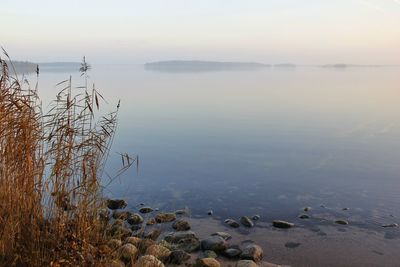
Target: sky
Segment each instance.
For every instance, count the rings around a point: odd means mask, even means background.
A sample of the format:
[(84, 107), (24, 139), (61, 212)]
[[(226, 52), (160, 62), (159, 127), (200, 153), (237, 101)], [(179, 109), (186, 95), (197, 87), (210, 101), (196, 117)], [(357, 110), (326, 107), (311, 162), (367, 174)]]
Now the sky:
[(0, 43), (14, 59), (38, 62), (49, 61), (79, 61), (84, 54), (91, 62), (102, 63), (141, 63), (160, 60), (181, 59), (240, 61), (253, 61), (267, 63), (325, 64), (332, 63), (375, 64), (400, 64), (400, 0), (140, 0), (68, 0), (1, 0), (0, 17)]

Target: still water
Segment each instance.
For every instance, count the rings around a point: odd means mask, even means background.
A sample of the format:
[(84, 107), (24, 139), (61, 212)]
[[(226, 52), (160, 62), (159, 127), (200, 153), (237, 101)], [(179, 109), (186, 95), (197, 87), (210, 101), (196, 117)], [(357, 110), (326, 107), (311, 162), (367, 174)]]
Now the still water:
[[(90, 74), (91, 79), (109, 102), (107, 109), (112, 109), (121, 98), (118, 130), (107, 169), (111, 176), (121, 166), (121, 159), (115, 152), (126, 152), (140, 157), (139, 171), (132, 169), (114, 181), (106, 190), (108, 195), (127, 199), (133, 210), (140, 202), (166, 211), (190, 207), (194, 228), (205, 233), (214, 230), (229, 230), (238, 242), (250, 239), (263, 246), (267, 260), (294, 266), (400, 266), (400, 228), (382, 228), (383, 224), (400, 223), (400, 68), (393, 67), (332, 69), (313, 67), (299, 67), (295, 69), (273, 68), (255, 71), (179, 72), (174, 73), (150, 71), (135, 65), (95, 65)], [(69, 72), (43, 72), (40, 77), (40, 89), (45, 101), (56, 94), (55, 83), (68, 78)], [(223, 219), (256, 214), (261, 216), (260, 222), (250, 230), (230, 230), (223, 225)], [(274, 230), (269, 223), (276, 218), (293, 222), (298, 226), (288, 231)], [(312, 207), (310, 220), (297, 219), (304, 206)], [(76, 87), (84, 83), (77, 73), (71, 73)], [(337, 219), (349, 220), (349, 226), (339, 226), (333, 222)], [(206, 212), (211, 209), (215, 214), (210, 218)], [(288, 242), (300, 244), (293, 248)]]

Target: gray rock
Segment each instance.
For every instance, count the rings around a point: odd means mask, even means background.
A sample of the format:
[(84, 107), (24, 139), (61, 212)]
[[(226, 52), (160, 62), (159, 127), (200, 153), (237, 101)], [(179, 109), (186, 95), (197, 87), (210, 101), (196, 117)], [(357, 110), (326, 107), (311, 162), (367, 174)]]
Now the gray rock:
[(130, 214), (127, 218), (127, 222), (132, 225), (135, 225), (143, 223), (144, 219), (143, 218), (140, 214), (136, 213), (132, 214)]
[(206, 213), (211, 216), (212, 214), (213, 216), (213, 210), (210, 210)]
[(299, 218), (302, 219), (309, 219), (310, 217), (310, 216), (306, 214), (303, 214), (299, 215)]
[(240, 224), (236, 221), (232, 219), (227, 219), (223, 222), (225, 223), (229, 225), (229, 226), (233, 228), (237, 228), (240, 227)]
[(229, 234), (225, 232), (216, 232), (210, 235), (213, 236), (219, 236), (223, 238), (224, 240), (228, 240), (232, 238), (233, 237)]
[(280, 220), (274, 220), (273, 222), (273, 226), (277, 228), (281, 228), (285, 229), (290, 228), (294, 226), (294, 224), (286, 221)]
[(144, 214), (149, 213), (155, 210), (150, 207), (143, 207), (139, 209), (139, 212)]
[(127, 206), (127, 202), (125, 200), (119, 199), (108, 199), (107, 202), (107, 207), (112, 210), (121, 209), (125, 208)]
[(183, 215), (187, 214), (186, 210), (177, 210), (176, 209), (175, 214), (179, 215)]
[(226, 242), (222, 237), (218, 236), (211, 236), (201, 241), (201, 248), (204, 250), (211, 250), (216, 252), (220, 252), (225, 251), (227, 247), (227, 243)]
[(126, 220), (131, 214), (129, 211), (124, 211), (114, 210), (113, 214), (112, 215), (113, 218), (116, 219)]
[(240, 219), (240, 221), (242, 224), (243, 225), (250, 228), (254, 226), (254, 224), (251, 219), (246, 216), (242, 216)]
[(254, 261), (250, 260), (241, 260), (237, 262), (236, 267), (258, 267), (258, 266)]
[(229, 258), (236, 258), (240, 256), (242, 252), (240, 249), (234, 248), (229, 248), (224, 251), (224, 255), (228, 257)]
[(186, 231), (191, 229), (190, 223), (185, 220), (178, 220), (174, 222), (172, 226), (175, 230), (180, 231)]
[(253, 244), (251, 244), (247, 246), (246, 247), (243, 251), (240, 257), (244, 260), (251, 260), (255, 262), (258, 262), (262, 260), (263, 258), (263, 251), (261, 247), (257, 245)]
[(171, 222), (175, 220), (176, 220), (176, 214), (174, 213), (160, 213), (156, 215), (155, 219), (157, 223), (160, 223)]
[(190, 259), (192, 257), (188, 253), (182, 250), (176, 250), (172, 251), (169, 257), (169, 258), (168, 262), (172, 264), (180, 265), (184, 263)]
[(348, 225), (349, 223), (349, 222), (345, 220), (339, 219), (340, 220), (336, 220), (335, 223), (342, 225)]
[(260, 220), (261, 216), (260, 218), (260, 215), (254, 215), (252, 218), (252, 220), (256, 221)]
[(164, 267), (164, 265), (162, 262), (152, 255), (145, 255), (141, 257), (140, 257), (135, 266), (140, 267)]
[(172, 244), (173, 248), (176, 250), (183, 250), (186, 252), (191, 253), (197, 251), (200, 247), (200, 242), (198, 238), (194, 232), (190, 231), (181, 231), (179, 232), (172, 232), (166, 235), (164, 239), (168, 242)]

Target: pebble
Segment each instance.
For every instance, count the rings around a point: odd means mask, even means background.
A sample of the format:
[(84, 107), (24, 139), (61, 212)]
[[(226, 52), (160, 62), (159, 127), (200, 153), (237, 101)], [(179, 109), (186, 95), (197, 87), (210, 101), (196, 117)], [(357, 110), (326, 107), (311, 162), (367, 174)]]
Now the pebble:
[(224, 255), (230, 258), (236, 258), (240, 256), (242, 252), (240, 249), (234, 248), (229, 248), (224, 251)]
[(206, 213), (211, 216), (212, 214), (213, 216), (213, 210), (210, 210)]
[(310, 216), (306, 214), (303, 214), (299, 215), (299, 218), (302, 219), (309, 219), (310, 217)]
[(187, 261), (191, 258), (191, 255), (188, 253), (182, 250), (176, 250), (172, 251), (169, 257), (169, 258), (168, 262), (172, 264), (180, 265)]
[(348, 225), (349, 223), (349, 222), (345, 220), (339, 219), (340, 220), (336, 220), (335, 223), (342, 225)]
[(224, 240), (228, 240), (232, 238), (233, 237), (229, 234), (225, 232), (216, 232), (210, 235), (213, 236), (219, 236), (223, 238)]
[(143, 207), (139, 209), (139, 212), (144, 214), (149, 213), (155, 210), (150, 207)]
[(382, 225), (382, 227), (387, 228), (392, 228), (400, 226), (396, 223), (391, 223), (393, 224), (388, 224)]
[(285, 229), (290, 228), (294, 226), (294, 224), (286, 221), (280, 220), (274, 220), (273, 222), (273, 226), (277, 228), (281, 228)]
[(222, 237), (218, 236), (211, 236), (201, 241), (201, 248), (204, 250), (211, 250), (216, 252), (220, 252), (225, 251), (227, 247), (227, 243), (226, 242)]
[(261, 220), (259, 219), (261, 218), (260, 215), (255, 215), (251, 218), (255, 221)]
[(241, 255), (241, 259), (246, 260), (251, 260), (255, 262), (258, 262), (262, 260), (263, 258), (263, 251), (261, 247), (257, 245), (253, 244), (249, 244), (251, 245), (246, 246)]
[(251, 219), (246, 216), (242, 216), (240, 219), (240, 221), (242, 224), (243, 225), (250, 228), (255, 226), (254, 225), (254, 224)]
[(232, 219), (227, 219), (223, 222), (225, 223), (229, 225), (229, 226), (233, 228), (237, 228), (240, 227), (240, 224), (236, 221)]
[(143, 217), (139, 214), (137, 213), (133, 213), (135, 214), (130, 214), (127, 218), (127, 222), (132, 225), (135, 225), (140, 224), (144, 221)]

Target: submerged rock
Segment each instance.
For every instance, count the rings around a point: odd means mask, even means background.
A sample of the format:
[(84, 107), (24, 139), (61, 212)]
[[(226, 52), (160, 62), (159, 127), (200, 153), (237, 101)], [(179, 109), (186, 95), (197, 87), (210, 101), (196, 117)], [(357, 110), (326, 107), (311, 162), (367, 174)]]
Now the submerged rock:
[(202, 259), (198, 259), (195, 264), (194, 267), (219, 267), (221, 266), (219, 262), (216, 259), (212, 258), (204, 258)]
[(171, 222), (175, 220), (176, 220), (176, 214), (174, 213), (160, 213), (156, 215), (155, 219), (157, 223), (160, 223)]
[(310, 207), (304, 207), (303, 210), (305, 212), (311, 211), (312, 208)]
[(250, 228), (254, 226), (254, 223), (246, 216), (242, 216), (240, 219), (240, 221), (242, 224), (243, 225)]
[(179, 215), (183, 215), (187, 214), (187, 211), (182, 209), (183, 210), (177, 210), (176, 209), (175, 214)]
[(381, 226), (385, 228), (391, 228), (398, 227), (400, 226), (396, 223), (391, 223), (393, 224), (386, 224)]
[(233, 228), (237, 228), (240, 227), (240, 224), (236, 221), (232, 219), (227, 219), (223, 222), (225, 223), (229, 225), (229, 226)]
[(130, 214), (127, 218), (127, 222), (132, 225), (135, 225), (140, 224), (144, 221), (143, 217), (139, 214), (137, 213), (133, 213), (135, 214)]
[(149, 213), (155, 210), (150, 207), (143, 207), (139, 209), (139, 212), (144, 214)]
[(261, 216), (260, 218), (260, 215), (254, 215), (252, 218), (252, 220), (256, 221), (260, 220)]
[(310, 217), (310, 216), (306, 214), (303, 214), (299, 215), (299, 218), (302, 219), (309, 219)]
[(120, 199), (108, 199), (107, 202), (107, 207), (112, 210), (121, 209), (125, 208), (126, 207), (128, 203), (124, 200)]
[(211, 216), (212, 214), (213, 216), (213, 210), (210, 210), (206, 213)]
[(277, 228), (281, 228), (285, 229), (289, 228), (294, 227), (294, 224), (286, 221), (280, 220), (274, 220), (273, 222), (273, 226)]
[(152, 255), (147, 255), (140, 257), (135, 266), (138, 267), (164, 267), (164, 265), (162, 262)]
[(250, 260), (241, 260), (237, 262), (236, 267), (258, 267), (258, 266), (254, 261)]
[(227, 246), (226, 240), (219, 236), (211, 236), (201, 241), (201, 248), (204, 250), (211, 250), (217, 252), (221, 252), (226, 250)]
[(247, 246), (246, 247), (243, 251), (240, 257), (244, 260), (251, 260), (255, 262), (258, 262), (262, 260), (263, 258), (263, 251), (261, 247), (257, 245), (253, 244), (251, 244)]
[(348, 225), (349, 223), (349, 222), (345, 220), (339, 219), (340, 220), (336, 220), (335, 223), (342, 225)]
[(180, 265), (187, 261), (191, 258), (190, 254), (182, 250), (175, 250), (173, 251), (172, 251), (169, 257), (169, 258), (168, 262), (172, 264)]
[(155, 219), (153, 218), (149, 219), (146, 223), (146, 225), (153, 225), (157, 223)]
[(185, 220), (178, 220), (174, 222), (172, 226), (175, 230), (180, 231), (186, 231), (191, 229), (190, 223)]
[(223, 238), (224, 240), (228, 240), (232, 238), (233, 237), (229, 234), (225, 232), (216, 232), (210, 235), (213, 236), (219, 236)]

